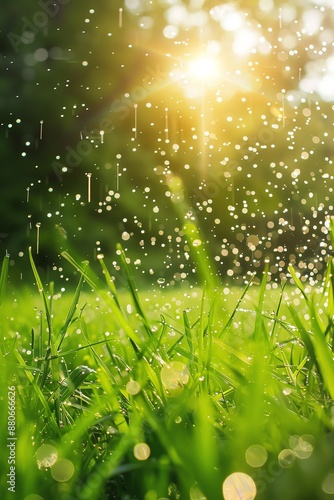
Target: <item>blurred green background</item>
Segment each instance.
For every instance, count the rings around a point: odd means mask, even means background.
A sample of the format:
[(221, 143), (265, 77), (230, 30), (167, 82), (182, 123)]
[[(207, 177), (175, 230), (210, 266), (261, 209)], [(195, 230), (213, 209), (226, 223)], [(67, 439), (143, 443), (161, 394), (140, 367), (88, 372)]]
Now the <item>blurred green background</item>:
[(284, 277), (289, 262), (297, 262), (306, 279), (320, 280), (327, 243), (327, 219), (332, 215), (333, 165), (334, 12), (330, 2), (284, 2), (268, 0), (230, 2), (162, 0), (93, 1), (85, 4), (77, 0), (4, 2), (1, 9), (0, 146), (1, 153), (0, 250), (11, 254), (12, 280), (32, 279), (27, 266), (27, 248), (32, 245), (38, 265), (49, 277), (62, 277), (61, 250), (69, 250), (93, 261), (100, 252), (117, 272), (118, 268), (114, 245), (121, 240), (138, 272), (149, 283), (163, 278), (171, 283), (195, 280), (191, 245), (182, 228), (189, 220), (199, 226), (213, 262), (211, 271), (237, 283), (243, 282), (247, 273), (260, 270), (268, 258), (273, 279)]

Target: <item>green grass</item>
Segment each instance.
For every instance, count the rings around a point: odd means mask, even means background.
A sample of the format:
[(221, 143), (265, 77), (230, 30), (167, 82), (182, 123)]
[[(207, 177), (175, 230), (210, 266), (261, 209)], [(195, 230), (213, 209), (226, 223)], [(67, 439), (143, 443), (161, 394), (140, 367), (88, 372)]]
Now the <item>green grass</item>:
[[(19, 292), (7, 286), (8, 256), (4, 259), (0, 278), (1, 350), (1, 470), (9, 472), (7, 439), (8, 387), (16, 387), (15, 497), (21, 500), (62, 499), (118, 500), (199, 499), (252, 499), (255, 495), (246, 491), (239, 475), (238, 492), (222, 494), (222, 484), (231, 474), (243, 473), (254, 481), (258, 499), (313, 500), (330, 498), (334, 491), (334, 406), (333, 317), (334, 307), (332, 259), (328, 259), (324, 282), (315, 289), (302, 282), (291, 267), (291, 281), (284, 287), (273, 287), (266, 269), (261, 279), (252, 278), (244, 289), (220, 287), (214, 279), (198, 288), (137, 291), (134, 277), (122, 248), (117, 249), (129, 289), (119, 289), (101, 258), (101, 276), (95, 276), (87, 263), (80, 264), (65, 252), (62, 257), (77, 269), (77, 289), (59, 294), (52, 284), (47, 287), (42, 283), (30, 251), (30, 260), (36, 288)], [(200, 273), (205, 277), (210, 269), (203, 246), (196, 260)], [(5, 479), (3, 474), (1, 490), (6, 498), (13, 498)], [(199, 238), (195, 226), (188, 225), (187, 231)]]

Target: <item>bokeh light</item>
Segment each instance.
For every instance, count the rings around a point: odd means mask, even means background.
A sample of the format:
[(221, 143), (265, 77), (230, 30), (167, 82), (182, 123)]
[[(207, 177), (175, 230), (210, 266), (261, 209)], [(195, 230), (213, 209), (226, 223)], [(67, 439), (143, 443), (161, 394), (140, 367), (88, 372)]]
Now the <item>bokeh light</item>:
[(135, 458), (140, 461), (144, 461), (148, 459), (150, 457), (151, 451), (149, 445), (143, 442), (136, 444), (133, 451)]
[(65, 482), (69, 481), (72, 477), (74, 473), (75, 469), (73, 463), (69, 460), (65, 458), (61, 458), (52, 466), (51, 470), (51, 474), (54, 480), (58, 482)]
[(135, 395), (139, 393), (141, 389), (141, 388), (140, 384), (136, 381), (135, 381), (132, 380), (127, 383), (126, 388), (127, 392), (131, 395)]
[(252, 500), (255, 498), (257, 491), (255, 483), (253, 479), (248, 475), (239, 471), (228, 476), (225, 480), (223, 484), (223, 494), (224, 500)]
[(37, 464), (39, 468), (48, 468), (54, 465), (58, 458), (58, 454), (57, 449), (53, 446), (49, 444), (43, 444), (37, 449), (36, 454), (36, 458)]
[(268, 456), (267, 452), (263, 446), (255, 444), (248, 447), (245, 453), (245, 457), (246, 461), (250, 466), (255, 467), (260, 467), (264, 465), (267, 460)]
[(296, 456), (293, 450), (289, 449), (284, 449), (279, 453), (278, 458), (279, 465), (283, 468), (289, 468), (293, 466), (296, 459)]
[(322, 484), (322, 489), (324, 492), (325, 493), (329, 495), (333, 495), (334, 493), (334, 472), (329, 472), (331, 473), (328, 473), (324, 480)]
[(188, 367), (183, 363), (178, 361), (174, 361), (164, 365), (161, 370), (161, 379), (162, 383), (166, 390), (170, 395), (177, 395), (181, 393), (184, 388), (188, 383), (190, 378), (190, 373)]

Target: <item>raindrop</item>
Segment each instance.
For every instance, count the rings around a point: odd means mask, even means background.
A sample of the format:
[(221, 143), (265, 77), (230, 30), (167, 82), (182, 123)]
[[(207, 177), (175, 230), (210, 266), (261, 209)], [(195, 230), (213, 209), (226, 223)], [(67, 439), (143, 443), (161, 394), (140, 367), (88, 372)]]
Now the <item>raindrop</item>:
[(39, 137), (41, 141), (43, 137), (43, 125), (44, 121), (42, 120), (40, 120), (40, 132)]
[(130, 238), (130, 234), (126, 231), (124, 231), (121, 236), (122, 240), (125, 241), (129, 240)]
[(40, 230), (41, 224), (42, 223), (38, 222), (36, 224), (36, 251), (37, 255), (39, 253), (40, 237)]
[(119, 8), (119, 28), (122, 28), (123, 24), (123, 8)]
[(92, 173), (86, 173), (88, 183), (87, 190), (87, 198), (89, 204), (91, 201), (91, 181)]
[(100, 140), (102, 145), (104, 142), (104, 133), (106, 133), (102, 130), (100, 130)]

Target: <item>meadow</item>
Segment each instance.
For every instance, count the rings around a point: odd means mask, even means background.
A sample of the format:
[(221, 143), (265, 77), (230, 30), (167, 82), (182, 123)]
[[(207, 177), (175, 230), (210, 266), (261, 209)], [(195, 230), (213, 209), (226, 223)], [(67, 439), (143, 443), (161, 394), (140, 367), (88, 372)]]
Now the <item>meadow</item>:
[(62, 257), (77, 270), (77, 288), (59, 293), (52, 284), (44, 285), (37, 270), (31, 248), (29, 256), (35, 287), (16, 290), (8, 282), (8, 255), (3, 260), (0, 284), (1, 320), (1, 442), (2, 489), (4, 497), (28, 500), (69, 499), (161, 500), (172, 499), (208, 500), (261, 499), (311, 500), (326, 499), (334, 493), (333, 401), (334, 393), (333, 332), (334, 299), (332, 258), (328, 257), (323, 282), (313, 288), (290, 266), (287, 283), (273, 283), (266, 268), (261, 278), (251, 277), (244, 287), (194, 286), (171, 288), (161, 286), (153, 290), (137, 290), (132, 269), (120, 245), (118, 250), (127, 284), (119, 290), (101, 255), (101, 275), (92, 272), (87, 262), (80, 263), (65, 252)]

